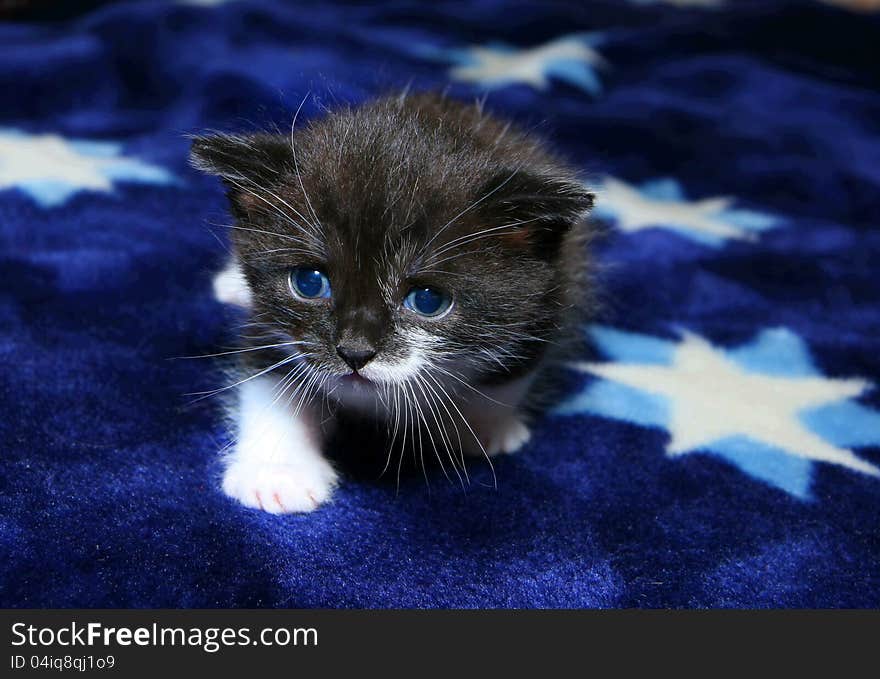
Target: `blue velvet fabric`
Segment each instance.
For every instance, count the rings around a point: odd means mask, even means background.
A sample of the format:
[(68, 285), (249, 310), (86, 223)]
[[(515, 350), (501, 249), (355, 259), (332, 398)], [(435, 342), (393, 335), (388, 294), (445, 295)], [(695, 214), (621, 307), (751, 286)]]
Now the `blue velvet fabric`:
[[(880, 24), (877, 16), (819, 2), (499, 2), (291, 3), (245, 0), (222, 3), (120, 2), (62, 22), (0, 24), (0, 606), (19, 607), (874, 607), (880, 605), (880, 232)], [(211, 361), (171, 359), (223, 351), (242, 318), (213, 299), (210, 277), (225, 257), (225, 205), (220, 183), (187, 167), (188, 132), (287, 127), (304, 96), (303, 121), (340, 102), (353, 102), (408, 86), (469, 98), (486, 95), (486, 107), (539, 130), (598, 186), (596, 253), (604, 308), (589, 328), (585, 362), (563, 370), (564, 399), (534, 426), (532, 443), (516, 455), (496, 460), (497, 490), (487, 464), (474, 461), (467, 491), (429, 468), (429, 489), (420, 472), (376, 480), (383, 461), (358, 440), (338, 443), (335, 455), (346, 479), (331, 503), (310, 515), (274, 516), (238, 506), (220, 492), (218, 450), (230, 440), (218, 403), (186, 396), (224, 383)]]

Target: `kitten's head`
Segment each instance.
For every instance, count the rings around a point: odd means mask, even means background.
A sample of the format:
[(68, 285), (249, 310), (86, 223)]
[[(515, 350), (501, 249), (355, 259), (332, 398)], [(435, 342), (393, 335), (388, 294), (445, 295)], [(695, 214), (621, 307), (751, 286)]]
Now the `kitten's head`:
[(476, 374), (513, 373), (534, 360), (551, 337), (562, 308), (572, 303), (579, 280), (569, 263), (582, 219), (593, 199), (573, 174), (534, 140), (472, 107), (430, 95), (380, 100), (358, 108), (335, 111), (289, 136), (268, 134), (207, 136), (194, 139), (193, 164), (224, 179), (236, 222), (232, 234), (236, 256), (250, 288), (254, 321), (303, 343), (304, 361), (324, 375), (357, 377), (382, 384), (405, 382), (422, 370), (436, 369), (435, 377), (449, 373), (469, 379)]

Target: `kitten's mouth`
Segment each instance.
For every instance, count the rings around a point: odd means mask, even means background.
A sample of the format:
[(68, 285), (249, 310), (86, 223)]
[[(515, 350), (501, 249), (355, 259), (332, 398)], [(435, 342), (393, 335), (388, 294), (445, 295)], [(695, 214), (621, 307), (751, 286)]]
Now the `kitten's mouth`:
[(341, 378), (344, 383), (355, 385), (365, 386), (372, 385), (372, 381), (362, 375), (356, 371), (351, 371), (353, 372), (343, 375)]

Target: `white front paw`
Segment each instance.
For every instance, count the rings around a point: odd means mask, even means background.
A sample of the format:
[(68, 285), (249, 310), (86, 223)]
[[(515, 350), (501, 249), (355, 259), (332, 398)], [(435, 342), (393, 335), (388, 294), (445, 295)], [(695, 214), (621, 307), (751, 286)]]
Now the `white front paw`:
[(338, 481), (336, 473), (328, 462), (319, 456), (288, 464), (242, 459), (235, 460), (226, 468), (222, 486), (225, 493), (248, 507), (257, 508), (275, 514), (298, 512), (310, 512), (329, 499)]
[(530, 440), (531, 434), (527, 425), (515, 414), (510, 414), (488, 420), (474, 421), (472, 425), (475, 438), (470, 445), (465, 446), (465, 452), (472, 455), (481, 456), (487, 455), (491, 456), (514, 453)]
[(515, 416), (511, 416), (495, 423), (494, 427), (488, 432), (483, 443), (487, 455), (492, 456), (503, 453), (514, 453), (527, 443), (532, 438), (528, 426)]
[(246, 280), (237, 263), (233, 261), (213, 278), (213, 288), (216, 299), (223, 303), (231, 304), (247, 308), (251, 306), (251, 294)]

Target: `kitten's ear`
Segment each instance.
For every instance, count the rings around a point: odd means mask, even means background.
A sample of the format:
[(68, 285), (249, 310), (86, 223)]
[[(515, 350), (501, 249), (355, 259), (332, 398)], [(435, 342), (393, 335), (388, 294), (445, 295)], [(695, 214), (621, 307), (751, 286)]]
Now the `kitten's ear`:
[(254, 181), (266, 178), (270, 178), (293, 161), (293, 156), (289, 138), (280, 135), (264, 134), (243, 135), (227, 134), (216, 134), (207, 136), (197, 136), (193, 139), (190, 158), (193, 166), (207, 173), (238, 180)]
[(531, 170), (518, 170), (515, 172), (497, 175), (483, 186), (479, 196), (485, 196), (483, 216), (487, 221), (498, 226), (510, 225), (510, 229), (499, 230), (498, 237), (513, 248), (529, 248), (542, 257), (555, 257), (564, 236), (572, 227), (584, 218), (593, 206), (593, 195), (582, 183), (570, 176)]
[(280, 174), (293, 164), (293, 155), (289, 138), (281, 135), (261, 134), (246, 135), (224, 134), (197, 136), (192, 141), (190, 161), (195, 168), (221, 177), (229, 188), (229, 197), (234, 207), (247, 209), (252, 200), (245, 187), (262, 187), (277, 181)]
[(483, 186), (483, 193), (489, 206), (509, 214), (517, 220), (530, 220), (545, 225), (553, 223), (561, 227), (570, 226), (586, 216), (593, 205), (594, 195), (580, 182), (572, 178), (555, 174), (537, 172), (529, 170), (518, 170), (511, 173), (502, 173), (497, 175)]

